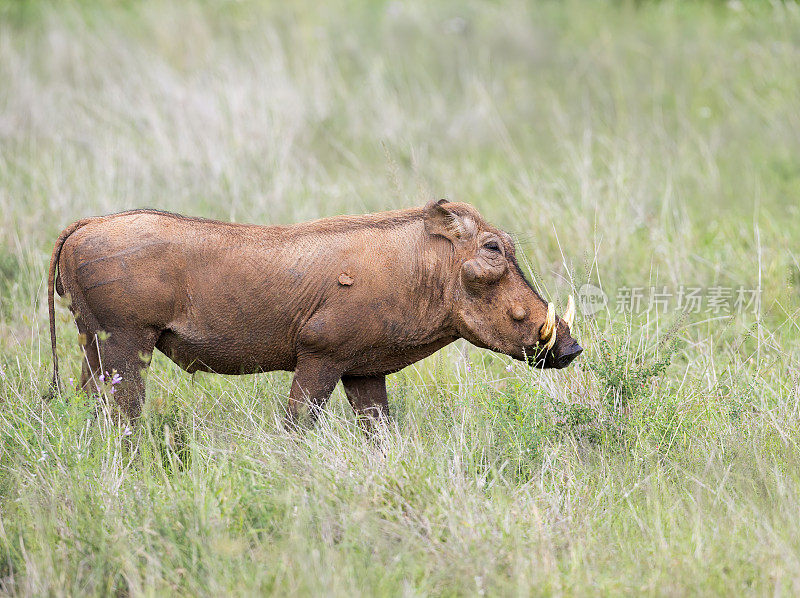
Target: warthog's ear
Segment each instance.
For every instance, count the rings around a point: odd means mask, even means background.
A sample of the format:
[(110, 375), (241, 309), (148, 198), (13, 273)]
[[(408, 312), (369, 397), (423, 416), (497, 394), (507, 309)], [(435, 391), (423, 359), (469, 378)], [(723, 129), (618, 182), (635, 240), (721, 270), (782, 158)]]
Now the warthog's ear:
[(425, 229), (429, 234), (443, 236), (453, 242), (464, 239), (474, 234), (474, 223), (458, 215), (445, 207), (448, 201), (444, 200), (431, 201), (424, 207), (424, 217)]

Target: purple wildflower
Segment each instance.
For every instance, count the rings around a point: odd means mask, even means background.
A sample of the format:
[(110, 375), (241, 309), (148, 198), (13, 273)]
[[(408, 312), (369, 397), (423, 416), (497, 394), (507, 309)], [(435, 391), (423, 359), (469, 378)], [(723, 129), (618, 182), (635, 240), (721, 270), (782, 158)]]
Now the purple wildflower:
[(121, 382), (122, 378), (120, 374), (115, 372), (111, 380), (111, 382), (112, 386), (117, 384)]
[(514, 365), (510, 364), (506, 366), (506, 371), (510, 373), (513, 371), (513, 366)]
[(122, 434), (124, 436), (129, 436), (133, 434), (132, 430), (126, 425), (126, 426)]

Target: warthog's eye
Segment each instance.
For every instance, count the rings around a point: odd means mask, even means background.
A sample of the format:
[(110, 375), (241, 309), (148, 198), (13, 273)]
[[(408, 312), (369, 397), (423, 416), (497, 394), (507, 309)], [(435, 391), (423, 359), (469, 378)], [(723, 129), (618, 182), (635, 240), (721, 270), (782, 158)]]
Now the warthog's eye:
[(500, 253), (501, 251), (500, 247), (497, 241), (492, 240), (483, 245), (483, 248), (487, 249), (494, 252)]

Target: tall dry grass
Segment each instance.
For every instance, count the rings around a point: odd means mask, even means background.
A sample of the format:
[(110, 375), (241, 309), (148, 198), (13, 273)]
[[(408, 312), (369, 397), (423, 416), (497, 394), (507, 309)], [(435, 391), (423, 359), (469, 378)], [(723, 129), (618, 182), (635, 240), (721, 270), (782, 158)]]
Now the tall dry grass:
[[(0, 529), (0, 592), (11, 595), (155, 594), (524, 595), (648, 594), (657, 595), (795, 595), (800, 582), (798, 504), (800, 217), (800, 110), (800, 9), (796, 3), (401, 3), (151, 3), (0, 3)], [(239, 221), (274, 223), (421, 204), (440, 196), (472, 202), (492, 221), (514, 233), (536, 285), (559, 305), (588, 282), (604, 290), (609, 307), (577, 321), (577, 336), (587, 348), (578, 365), (560, 373), (536, 372), (460, 343), (389, 378), (393, 423), (378, 449), (362, 437), (339, 390), (318, 426), (301, 435), (286, 435), (277, 423), (290, 378), (283, 373), (233, 378), (185, 374), (157, 355), (149, 377), (147, 415), (130, 433), (71, 392), (49, 404), (40, 401), (51, 367), (43, 284), (52, 243), (61, 227), (83, 216), (142, 206)], [(667, 310), (618, 311), (620, 288), (748, 287), (760, 291), (760, 309), (682, 312), (673, 297)], [(77, 377), (80, 360), (74, 327), (61, 307), (58, 326), (65, 379)]]

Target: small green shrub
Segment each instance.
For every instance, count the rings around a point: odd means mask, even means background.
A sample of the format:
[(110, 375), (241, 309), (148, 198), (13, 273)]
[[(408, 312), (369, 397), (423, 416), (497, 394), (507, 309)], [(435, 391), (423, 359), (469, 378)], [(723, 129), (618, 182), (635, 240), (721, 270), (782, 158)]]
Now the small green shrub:
[(648, 391), (650, 383), (664, 374), (671, 361), (675, 349), (672, 345), (662, 357), (648, 363), (642, 356), (632, 356), (629, 349), (622, 345), (614, 347), (606, 339), (600, 339), (599, 350), (592, 359), (587, 360), (585, 367), (598, 376), (602, 385), (602, 394), (607, 410), (612, 413), (621, 413), (630, 405), (639, 402)]

